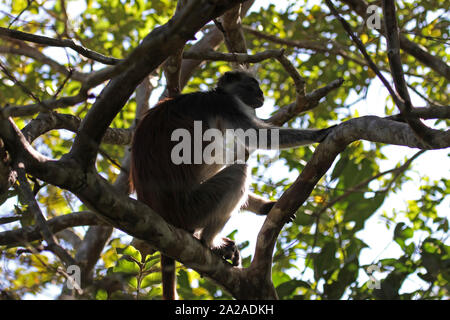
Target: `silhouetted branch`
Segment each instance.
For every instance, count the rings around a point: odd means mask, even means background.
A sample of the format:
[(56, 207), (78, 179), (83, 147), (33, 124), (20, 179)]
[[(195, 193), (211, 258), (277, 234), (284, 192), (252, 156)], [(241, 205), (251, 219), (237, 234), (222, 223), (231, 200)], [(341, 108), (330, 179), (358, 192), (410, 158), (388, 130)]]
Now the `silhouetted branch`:
[(100, 62), (104, 64), (112, 65), (116, 64), (122, 60), (106, 56), (86, 48), (80, 45), (75, 44), (74, 40), (68, 39), (56, 39), (45, 36), (37, 35), (32, 34), (11, 29), (0, 27), (0, 37), (7, 38), (11, 38), (19, 40), (31, 42), (43, 45), (51, 46), (56, 47), (65, 47), (70, 48), (87, 58)]

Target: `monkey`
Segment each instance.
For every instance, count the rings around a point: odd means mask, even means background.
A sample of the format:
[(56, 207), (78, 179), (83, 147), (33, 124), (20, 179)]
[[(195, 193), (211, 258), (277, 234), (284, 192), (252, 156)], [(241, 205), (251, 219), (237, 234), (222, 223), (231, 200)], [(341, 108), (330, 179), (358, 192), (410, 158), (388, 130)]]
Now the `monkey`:
[[(258, 81), (246, 71), (231, 71), (223, 74), (218, 80), (216, 87), (206, 92), (202, 91), (179, 95), (159, 102), (156, 106), (148, 110), (138, 124), (134, 134), (131, 149), (130, 188), (136, 191), (137, 199), (145, 203), (165, 219), (167, 223), (192, 233), (203, 243), (225, 259), (231, 260), (232, 265), (236, 266), (240, 264), (240, 254), (233, 240), (224, 238), (217, 245), (214, 241), (217, 235), (228, 221), (232, 213), (244, 205), (247, 197), (248, 181), (247, 165), (245, 161), (251, 151), (247, 147), (244, 161), (235, 161), (229, 164), (188, 161), (175, 164), (173, 160), (173, 151), (177, 144), (172, 134), (180, 128), (195, 136), (195, 122), (202, 124), (202, 133), (209, 129), (215, 129), (222, 133), (229, 129), (255, 130), (276, 129), (278, 134), (276, 140), (270, 135), (265, 146), (259, 136), (256, 148), (279, 149), (294, 147), (323, 141), (328, 134), (331, 127), (319, 130), (307, 129), (293, 129), (273, 126), (256, 117), (255, 110), (264, 104), (264, 96)], [(175, 260), (161, 254), (163, 299), (176, 299)], [(266, 216), (276, 202), (253, 196), (252, 207), (257, 209), (257, 214)], [(205, 150), (206, 142), (202, 140), (200, 152)], [(190, 145), (194, 150), (196, 141), (191, 141)], [(241, 138), (240, 144), (246, 144)]]

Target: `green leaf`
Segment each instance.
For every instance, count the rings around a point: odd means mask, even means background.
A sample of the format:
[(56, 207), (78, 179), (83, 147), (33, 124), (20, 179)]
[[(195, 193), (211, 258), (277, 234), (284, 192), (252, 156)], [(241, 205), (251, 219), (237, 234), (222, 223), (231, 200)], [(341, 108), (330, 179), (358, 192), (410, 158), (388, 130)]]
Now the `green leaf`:
[(113, 272), (124, 273), (124, 274), (135, 275), (139, 274), (140, 270), (140, 269), (137, 263), (132, 260), (131, 261), (126, 259), (126, 257), (130, 257), (128, 256), (124, 257), (123, 257), (118, 260), (116, 266), (113, 267)]
[(341, 298), (345, 291), (349, 286), (352, 283), (356, 280), (358, 276), (359, 266), (357, 260), (352, 260), (354, 261), (348, 263), (344, 265), (342, 269), (340, 269), (337, 278), (337, 280), (330, 283), (326, 283), (324, 286), (324, 296), (328, 299), (337, 299)]
[(329, 273), (325, 275), (325, 271), (333, 270), (338, 266), (339, 262), (335, 257), (337, 248), (335, 241), (328, 241), (322, 248), (321, 252), (315, 257), (314, 262), (314, 276), (317, 281), (320, 277), (324, 277), (326, 280), (331, 274)]
[(132, 257), (133, 258), (137, 261), (140, 262), (142, 261), (142, 257), (140, 253), (137, 249), (130, 245), (126, 246), (128, 247), (122, 248), (116, 248), (116, 252), (119, 254), (121, 254)]
[(366, 220), (381, 206), (385, 198), (385, 194), (377, 194), (372, 198), (350, 203), (345, 211), (343, 222), (355, 221), (357, 223), (353, 229), (354, 232), (362, 229)]
[(101, 289), (96, 292), (96, 294), (95, 299), (98, 300), (106, 300), (108, 299), (108, 295), (106, 291), (107, 290)]
[(310, 288), (310, 284), (304, 281), (300, 280), (293, 279), (282, 283), (277, 287), (276, 288), (277, 293), (279, 298), (282, 299), (287, 298), (293, 294), (297, 288), (302, 287), (306, 288)]
[[(394, 239), (400, 246), (404, 251), (406, 248), (405, 240), (412, 238), (414, 234), (414, 230), (411, 228), (407, 227), (405, 223), (402, 222), (397, 224), (394, 230)], [(412, 250), (414, 251), (414, 244)], [(411, 249), (409, 249), (410, 253)]]
[(141, 287), (142, 289), (150, 287), (161, 283), (161, 273), (159, 272), (154, 272), (144, 277), (141, 282)]

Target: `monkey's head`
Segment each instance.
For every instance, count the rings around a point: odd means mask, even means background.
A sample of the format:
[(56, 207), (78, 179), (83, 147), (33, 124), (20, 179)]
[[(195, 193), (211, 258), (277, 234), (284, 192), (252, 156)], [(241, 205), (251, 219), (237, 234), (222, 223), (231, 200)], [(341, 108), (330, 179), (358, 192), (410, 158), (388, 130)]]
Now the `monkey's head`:
[(242, 71), (230, 71), (221, 76), (218, 81), (217, 88), (221, 89), (230, 94), (235, 95), (243, 102), (247, 105), (253, 108), (258, 108), (262, 106), (264, 102), (264, 96), (262, 90), (260, 89), (258, 81), (250, 74), (246, 72)]

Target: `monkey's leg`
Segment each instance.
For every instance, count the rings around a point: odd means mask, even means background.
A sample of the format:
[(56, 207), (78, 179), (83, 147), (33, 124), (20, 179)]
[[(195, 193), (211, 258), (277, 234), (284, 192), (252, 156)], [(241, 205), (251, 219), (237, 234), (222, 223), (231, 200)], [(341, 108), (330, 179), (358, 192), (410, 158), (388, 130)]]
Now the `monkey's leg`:
[[(209, 246), (214, 248), (213, 241), (216, 236), (223, 228), (230, 217), (232, 212), (240, 207), (245, 199), (247, 188), (247, 164), (235, 164), (225, 168), (199, 186), (193, 193), (188, 208), (192, 208), (194, 212), (196, 221), (191, 221), (192, 225), (195, 229), (202, 229), (199, 239)], [(225, 240), (222, 244), (217, 245), (217, 252), (226, 252), (232, 249), (234, 253), (231, 258), (234, 262), (238, 263), (239, 258), (237, 249), (232, 241)], [(228, 254), (222, 254), (227, 258)]]
[[(249, 193), (247, 203), (241, 208), (250, 211), (258, 215), (266, 215), (270, 212), (273, 207), (277, 202), (278, 201), (273, 201), (265, 199), (253, 193)], [(291, 216), (289, 220), (290, 222), (294, 221), (296, 217), (294, 212)]]

